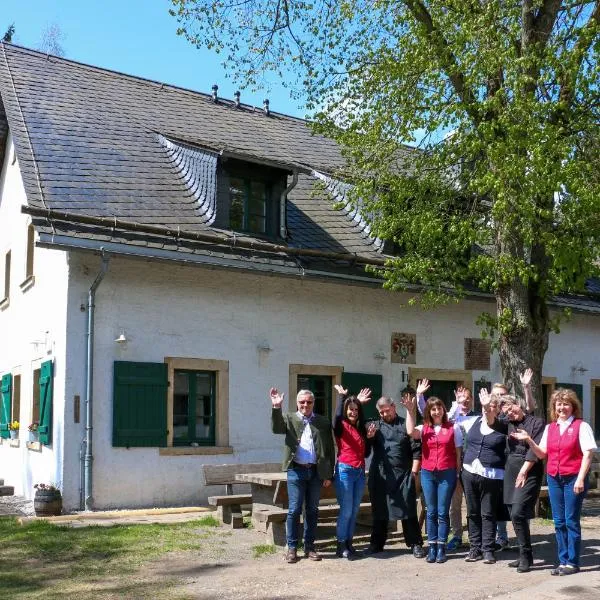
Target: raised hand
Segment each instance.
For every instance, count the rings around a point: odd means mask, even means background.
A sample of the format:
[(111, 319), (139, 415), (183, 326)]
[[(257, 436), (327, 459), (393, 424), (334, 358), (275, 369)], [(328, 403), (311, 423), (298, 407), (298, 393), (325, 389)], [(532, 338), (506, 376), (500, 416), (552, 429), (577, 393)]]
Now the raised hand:
[(423, 395), (430, 387), (430, 383), (428, 379), (424, 378), (421, 380), (419, 380), (416, 391), (417, 395)]
[(279, 393), (278, 389), (271, 387), (270, 390), (270, 397), (272, 404), (273, 408), (281, 408), (285, 395), (285, 393)]
[(357, 396), (358, 401), (361, 403), (367, 403), (370, 401), (372, 392), (369, 388), (363, 388), (359, 393)]
[(343, 386), (339, 384), (335, 384), (334, 387), (338, 393), (338, 394), (346, 396), (348, 395), (348, 389), (344, 388), (343, 387)]
[(520, 441), (527, 441), (530, 439), (530, 435), (524, 430), (522, 429), (518, 429), (517, 431), (510, 434), (511, 437)]
[(416, 407), (416, 397), (410, 394), (404, 394), (401, 399), (402, 404), (407, 410), (408, 411), (412, 413), (415, 411)]
[(373, 438), (375, 435), (377, 431), (377, 425), (372, 422), (368, 424), (367, 431), (367, 438)]
[(485, 407), (489, 405), (491, 400), (491, 396), (486, 388), (482, 387), (479, 392), (479, 399), (482, 407)]
[(524, 373), (520, 375), (520, 380), (524, 388), (530, 385), (533, 376), (533, 372), (531, 368), (527, 368)]

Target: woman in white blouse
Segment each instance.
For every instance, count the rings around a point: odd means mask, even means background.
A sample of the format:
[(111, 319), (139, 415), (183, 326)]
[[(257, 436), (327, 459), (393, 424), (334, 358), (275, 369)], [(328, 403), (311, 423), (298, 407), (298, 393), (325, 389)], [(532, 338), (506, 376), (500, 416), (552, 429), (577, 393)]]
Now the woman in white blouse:
[(549, 494), (555, 528), (558, 553), (558, 566), (551, 571), (552, 575), (564, 576), (578, 572), (580, 567), (581, 528), (580, 519), (582, 504), (589, 485), (588, 475), (593, 453), (597, 446), (590, 425), (581, 419), (581, 404), (574, 391), (560, 388), (551, 395), (551, 423), (546, 426), (539, 445), (523, 429), (511, 434), (515, 438), (527, 442), (538, 458), (547, 460), (546, 468)]

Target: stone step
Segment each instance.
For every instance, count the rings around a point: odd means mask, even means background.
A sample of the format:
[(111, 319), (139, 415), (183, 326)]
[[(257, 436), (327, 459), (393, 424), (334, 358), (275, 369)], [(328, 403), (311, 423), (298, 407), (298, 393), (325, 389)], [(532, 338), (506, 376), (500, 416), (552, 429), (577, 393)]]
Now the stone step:
[(6, 486), (2, 485), (1, 487), (0, 485), (0, 496), (10, 496), (14, 495), (14, 487), (12, 486)]

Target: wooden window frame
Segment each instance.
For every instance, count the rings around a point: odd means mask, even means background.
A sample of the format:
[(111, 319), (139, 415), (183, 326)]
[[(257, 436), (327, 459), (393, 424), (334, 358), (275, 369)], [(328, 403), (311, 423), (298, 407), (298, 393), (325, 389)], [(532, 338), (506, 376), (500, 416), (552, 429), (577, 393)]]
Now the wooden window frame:
[(291, 412), (297, 412), (296, 396), (299, 390), (297, 388), (297, 379), (298, 375), (330, 376), (332, 379), (332, 388), (330, 412), (331, 415), (335, 414), (335, 403), (337, 396), (334, 385), (341, 384), (342, 373), (344, 369), (340, 366), (315, 365), (301, 364), (289, 364), (289, 383), (288, 388), (289, 392), (288, 401), (288, 410)]
[[(163, 360), (167, 365), (169, 384), (167, 394), (167, 448), (159, 448), (160, 454), (188, 454), (215, 453), (210, 450), (215, 449), (229, 453), (233, 450), (229, 446), (229, 361), (222, 360), (178, 357), (167, 357)], [(173, 445), (173, 417), (174, 395), (174, 378), (175, 370), (192, 371), (215, 371), (216, 382), (215, 399), (215, 446), (185, 447)]]
[(9, 305), (10, 297), (10, 290), (11, 268), (11, 251), (9, 250), (5, 253), (4, 260), (4, 290), (3, 297), (0, 301), (0, 308), (5, 308)]
[(19, 286), (22, 291), (24, 292), (32, 286), (35, 282), (34, 271), (35, 238), (35, 230), (32, 224), (29, 224), (27, 231), (26, 259), (25, 266), (25, 278)]
[[(229, 178), (230, 225), (231, 228), (237, 231), (262, 236), (267, 236), (270, 229), (270, 224), (269, 219), (271, 204), (273, 201), (273, 191), (271, 183), (261, 178), (241, 175), (235, 175), (231, 174)], [(231, 222), (231, 207), (233, 203), (232, 186), (232, 181), (236, 179), (242, 181), (244, 193), (243, 200), (242, 223), (240, 228), (234, 228)], [(264, 216), (250, 214), (250, 203), (251, 189), (253, 183), (259, 183), (263, 185), (265, 194), (264, 199)], [(250, 228), (249, 222), (252, 216), (258, 216), (263, 219), (264, 227), (263, 231), (256, 231)]]
[[(187, 426), (188, 434), (184, 439), (174, 437), (173, 446), (188, 446), (193, 443), (202, 446), (215, 446), (216, 412), (216, 371), (209, 371), (174, 369), (174, 376), (182, 374), (186, 376), (188, 384), (188, 403)], [(193, 381), (195, 374), (200, 374), (209, 375), (211, 380), (211, 393), (210, 412), (211, 422), (209, 425), (209, 433), (208, 437), (189, 436), (189, 431), (196, 428), (190, 424), (190, 417), (192, 412), (195, 418), (197, 415), (197, 399), (191, 396), (191, 391), (197, 391), (196, 385)], [(193, 411), (191, 405), (193, 404)]]
[(595, 398), (596, 388), (600, 388), (600, 379), (590, 379), (590, 393), (591, 391), (590, 400), (590, 424), (594, 432), (595, 430), (595, 425), (596, 419), (600, 419), (600, 415), (595, 415)]

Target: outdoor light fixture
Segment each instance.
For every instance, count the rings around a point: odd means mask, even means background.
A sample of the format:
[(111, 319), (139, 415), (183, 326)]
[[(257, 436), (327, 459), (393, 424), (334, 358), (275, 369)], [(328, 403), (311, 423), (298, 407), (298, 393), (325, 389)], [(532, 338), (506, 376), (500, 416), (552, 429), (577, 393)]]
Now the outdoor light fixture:
[(128, 342), (128, 340), (125, 334), (124, 330), (122, 330), (120, 334), (114, 341), (118, 344), (123, 344), (127, 342)]
[(377, 360), (382, 361), (386, 359), (387, 358), (385, 353), (381, 352), (377, 352), (373, 354), (373, 358)]

